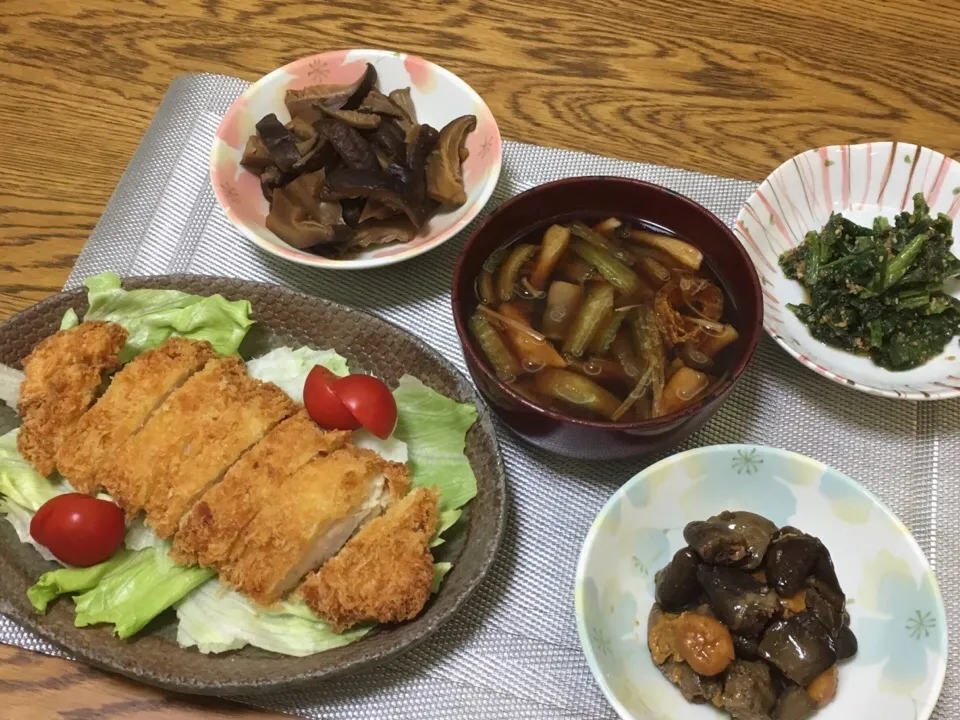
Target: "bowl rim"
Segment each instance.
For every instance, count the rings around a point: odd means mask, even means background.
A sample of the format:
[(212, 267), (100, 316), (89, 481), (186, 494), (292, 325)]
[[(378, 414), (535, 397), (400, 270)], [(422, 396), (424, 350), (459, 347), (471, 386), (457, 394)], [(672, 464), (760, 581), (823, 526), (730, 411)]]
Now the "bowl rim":
[[(627, 492), (653, 472), (691, 456), (740, 449), (760, 450), (804, 463), (812, 463), (826, 470), (831, 470), (860, 491), (878, 508), (904, 530), (905, 540), (923, 560), (934, 579), (933, 586), (934, 595), (945, 616), (948, 618), (939, 581), (928, 558), (912, 533), (900, 519), (879, 497), (848, 474), (828, 464), (798, 452), (761, 444), (737, 443), (727, 443), (693, 448), (670, 455), (640, 470), (620, 486), (607, 500), (595, 516), (582, 543), (574, 578), (574, 610), (578, 638), (592, 676), (611, 706), (623, 720), (639, 720), (625, 708), (610, 688), (601, 670), (591, 643), (584, 614), (578, 607), (576, 599), (584, 582), (589, 553), (600, 531), (601, 521), (614, 505), (622, 501)], [(945, 637), (945, 653), (939, 666), (934, 684), (935, 700), (939, 699), (945, 681), (949, 651), (949, 628), (946, 623), (942, 629)], [(925, 716), (918, 716), (918, 720), (927, 720), (933, 713), (934, 705)]]
[[(274, 256), (303, 266), (327, 270), (362, 270), (388, 266), (414, 258), (438, 247), (456, 236), (484, 210), (498, 183), (503, 163), (502, 137), (496, 118), (487, 103), (467, 82), (451, 71), (432, 61), (411, 53), (400, 53), (376, 48), (346, 48), (307, 55), (274, 69), (249, 85), (231, 105), (219, 122), (208, 160), (208, 174), (217, 202), (233, 228), (256, 246)], [(257, 93), (258, 89), (295, 64), (324, 57), (334, 53), (360, 53), (381, 58), (413, 58), (430, 66), (433, 71), (445, 76), (462, 89), (475, 105), (487, 111), (492, 123), (491, 129), (496, 138), (496, 156), (479, 195), (471, 210), (463, 218), (441, 232), (433, 240), (399, 253), (381, 257), (340, 260), (313, 255), (307, 252), (269, 242), (256, 229), (236, 220), (226, 212), (229, 204), (225, 193), (213, 179), (214, 168), (223, 151), (218, 141), (220, 129), (236, 105)]]
[[(902, 390), (886, 389), (851, 379), (829, 367), (816, 363), (803, 352), (790, 346), (781, 335), (765, 324), (763, 329), (783, 350), (807, 368), (841, 386), (879, 397), (902, 400), (925, 401), (941, 400), (960, 397), (960, 385), (954, 387), (944, 383), (936, 390), (919, 390), (907, 388)], [(738, 212), (733, 231), (740, 243), (746, 247), (748, 241), (740, 227), (744, 217), (748, 215), (747, 206), (765, 185), (769, 185), (774, 177), (801, 157), (809, 153), (839, 151), (890, 146), (895, 147), (900, 144), (914, 146), (918, 154), (925, 150), (943, 157), (952, 163), (960, 165), (960, 162), (933, 149), (918, 143), (904, 143), (892, 141), (885, 141), (824, 145), (797, 153), (780, 164), (765, 177), (745, 201)], [(804, 326), (804, 336), (796, 338), (801, 347), (817, 344), (830, 347), (814, 338)], [(879, 370), (895, 378), (897, 373), (878, 366)], [(778, 266), (776, 273), (782, 274)], [(860, 357), (850, 353), (851, 357)]]
[[(471, 234), (459, 252), (454, 269), (451, 302), (454, 321), (464, 354), (471, 363), (479, 368), (485, 379), (525, 409), (561, 422), (598, 430), (641, 431), (666, 429), (698, 415), (707, 403), (722, 398), (732, 389), (752, 360), (762, 335), (764, 308), (759, 278), (754, 264), (743, 246), (730, 229), (720, 218), (692, 199), (663, 186), (633, 178), (611, 175), (591, 175), (564, 178), (535, 186), (509, 199), (485, 217), (481, 223)], [(732, 250), (749, 269), (750, 289), (754, 295), (759, 312), (757, 321), (751, 324), (744, 351), (729, 375), (708, 393), (687, 408), (659, 418), (627, 423), (584, 419), (566, 415), (534, 404), (497, 377), (478, 354), (471, 341), (469, 333), (461, 317), (461, 310), (466, 303), (459, 296), (460, 280), (465, 275), (464, 260), (467, 251), (494, 218), (504, 211), (527, 200), (541, 191), (555, 187), (597, 181), (604, 183), (619, 184), (669, 194), (683, 202), (692, 211), (703, 215), (723, 234), (731, 241)], [(514, 238), (534, 227), (536, 223), (517, 231)]]

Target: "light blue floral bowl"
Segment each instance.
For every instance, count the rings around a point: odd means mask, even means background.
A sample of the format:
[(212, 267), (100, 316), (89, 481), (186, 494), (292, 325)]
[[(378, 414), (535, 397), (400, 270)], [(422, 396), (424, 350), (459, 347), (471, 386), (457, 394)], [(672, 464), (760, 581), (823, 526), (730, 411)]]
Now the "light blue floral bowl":
[(587, 536), (579, 562), (574, 593), (579, 637), (594, 677), (621, 718), (643, 720), (716, 720), (728, 716), (710, 707), (689, 704), (652, 663), (646, 646), (647, 617), (654, 598), (654, 575), (684, 544), (681, 531), (689, 521), (705, 519), (724, 510), (748, 510), (767, 517), (780, 526), (790, 524), (822, 539), (831, 552), (841, 584), (847, 593), (851, 624), (860, 644), (859, 654), (841, 665), (838, 697), (816, 715), (817, 720), (927, 720), (934, 709), (946, 672), (947, 630), (944, 607), (933, 571), (909, 531), (879, 500), (846, 475), (802, 455), (766, 447), (726, 444), (679, 453), (644, 470), (619, 489), (599, 514)]

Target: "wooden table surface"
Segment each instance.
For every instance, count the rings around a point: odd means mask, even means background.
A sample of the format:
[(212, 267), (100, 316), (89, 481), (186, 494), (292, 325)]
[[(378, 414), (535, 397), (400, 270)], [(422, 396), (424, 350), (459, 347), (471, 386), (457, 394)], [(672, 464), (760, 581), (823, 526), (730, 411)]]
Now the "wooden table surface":
[[(960, 152), (960, 0), (810, 0), (787, 3), (777, 0), (616, 0), (598, 3), (564, 0), (533, 4), (518, 0), (446, 0), (308, 3), (273, 0), (3, 0), (0, 10), (0, 194), (0, 320), (59, 290), (174, 75), (202, 70), (254, 79), (286, 62), (311, 53), (343, 47), (386, 47), (424, 55), (465, 78), (489, 103), (506, 138), (671, 165), (739, 178), (760, 179), (782, 161), (804, 149), (834, 143), (892, 139), (921, 143), (958, 158)], [(0, 646), (0, 713), (4, 718), (249, 717), (263, 715), (226, 705), (180, 699), (62, 661)]]

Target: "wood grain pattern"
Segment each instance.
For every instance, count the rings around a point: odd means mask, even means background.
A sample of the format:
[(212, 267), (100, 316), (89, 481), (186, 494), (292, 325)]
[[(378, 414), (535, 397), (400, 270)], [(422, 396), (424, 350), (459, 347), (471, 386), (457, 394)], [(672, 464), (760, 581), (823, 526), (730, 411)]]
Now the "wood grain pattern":
[(106, 675), (86, 666), (29, 652), (18, 648), (0, 645), (0, 716), (6, 720), (163, 720), (200, 717), (221, 720), (248, 720), (254, 718), (281, 718), (286, 716), (263, 712), (211, 698), (185, 698), (146, 687), (125, 679)]
[[(960, 156), (960, 78), (952, 69), (960, 65), (960, 3), (956, 0), (808, 0), (799, 4), (771, 0), (609, 0), (600, 4), (565, 0), (537, 4), (508, 0), (289, 3), (278, 0), (150, 0), (122, 3), (107, 0), (4, 0), (0, 16), (0, 135), (3, 139), (0, 175), (0, 320), (59, 290), (174, 75), (207, 70), (254, 79), (285, 62), (313, 52), (342, 47), (387, 47), (421, 54), (455, 71), (485, 97), (507, 138), (689, 168), (734, 177), (760, 179), (784, 159), (807, 148), (834, 143), (892, 139), (921, 143), (955, 157)], [(0, 647), (0, 702), (24, 718), (188, 717), (203, 712), (196, 707), (65, 662)], [(224, 709), (206, 711), (213, 717), (245, 717)]]

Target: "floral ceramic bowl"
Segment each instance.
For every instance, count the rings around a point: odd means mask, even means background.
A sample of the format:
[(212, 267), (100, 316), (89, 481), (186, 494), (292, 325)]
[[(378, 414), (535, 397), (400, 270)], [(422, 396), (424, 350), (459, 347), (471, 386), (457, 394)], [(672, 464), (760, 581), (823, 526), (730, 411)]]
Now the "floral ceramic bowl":
[(765, 447), (726, 444), (677, 454), (642, 471), (617, 491), (597, 517), (585, 541), (577, 571), (575, 597), (578, 631), (592, 674), (621, 718), (644, 720), (718, 720), (726, 716), (708, 706), (689, 705), (652, 662), (646, 642), (647, 616), (654, 599), (654, 574), (685, 544), (681, 531), (689, 521), (705, 519), (724, 510), (747, 510), (763, 515), (779, 526), (790, 524), (821, 538), (829, 549), (848, 600), (852, 628), (860, 643), (859, 653), (841, 666), (837, 698), (816, 715), (817, 720), (927, 720), (933, 711), (946, 674), (947, 630), (944, 605), (932, 570), (910, 532), (881, 502), (848, 476), (801, 455)]
[[(344, 50), (315, 55), (295, 61), (267, 75), (248, 88), (226, 113), (218, 129), (210, 160), (211, 181), (218, 200), (230, 220), (245, 237), (272, 254), (303, 265), (336, 269), (362, 269), (392, 264), (415, 257), (438, 246), (455, 235), (477, 216), (491, 196), (499, 177), (502, 161), (501, 138), (497, 124), (489, 108), (477, 93), (461, 79), (443, 68), (417, 56), (378, 50)], [(255, 125), (265, 115), (274, 112), (283, 123), (290, 119), (283, 101), (285, 91), (320, 84), (345, 84), (358, 80), (367, 63), (374, 63), (378, 76), (377, 88), (384, 92), (409, 86), (419, 120), (439, 129), (458, 116), (473, 114), (477, 119), (477, 127), (467, 138), (466, 145), (469, 155), (462, 165), (467, 201), (456, 209), (435, 215), (410, 243), (374, 247), (348, 259), (330, 259), (291, 247), (266, 228), (265, 221), (269, 206), (261, 191), (258, 177), (239, 165), (247, 138), (256, 132)]]
[[(891, 372), (876, 365), (869, 359), (826, 346), (812, 337), (804, 325), (784, 306), (807, 301), (800, 283), (786, 278), (778, 266), (778, 257), (789, 248), (797, 246), (807, 232), (821, 229), (831, 212), (837, 212), (862, 225), (870, 226), (879, 214), (891, 218), (904, 210), (912, 210), (911, 197), (923, 191), (933, 213), (944, 212), (955, 220), (960, 213), (960, 163), (937, 152), (913, 144), (882, 142), (865, 144), (824, 147), (802, 153), (783, 164), (766, 179), (741, 209), (734, 229), (758, 269), (765, 298), (765, 329), (785, 350), (809, 368), (834, 381), (876, 395), (917, 400), (960, 397), (960, 342), (956, 337), (938, 357), (920, 367), (905, 372)], [(960, 299), (960, 282), (947, 289)]]

